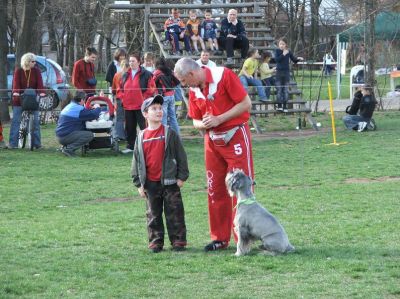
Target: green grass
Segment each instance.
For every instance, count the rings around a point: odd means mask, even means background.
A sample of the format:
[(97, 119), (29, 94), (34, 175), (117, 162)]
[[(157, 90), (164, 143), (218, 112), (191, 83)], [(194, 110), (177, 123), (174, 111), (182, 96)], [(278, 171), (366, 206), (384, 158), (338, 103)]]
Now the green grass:
[[(202, 139), (183, 139), (188, 154), (191, 176), (183, 189), (189, 245), (186, 252), (176, 253), (167, 249), (158, 255), (148, 252), (145, 219), (145, 204), (131, 184), (129, 173), (131, 160), (129, 156), (116, 156), (107, 150), (92, 151), (84, 158), (68, 159), (56, 151), (57, 144), (54, 140), (54, 125), (45, 125), (42, 130), (44, 149), (32, 152), (25, 150), (0, 150), (0, 298), (292, 298), (398, 298), (400, 294), (400, 223), (399, 219), (400, 145), (400, 112), (376, 113), (375, 118), (379, 127), (378, 131), (361, 133), (338, 130), (338, 141), (349, 143), (341, 146), (328, 146), (332, 141), (330, 132), (301, 138), (302, 131), (296, 138), (257, 138), (253, 141), (256, 178), (256, 198), (280, 219), (296, 249), (296, 253), (275, 257), (261, 255), (256, 243), (250, 256), (236, 258), (234, 243), (225, 251), (206, 254), (201, 249), (209, 241)], [(327, 116), (319, 115), (318, 119), (324, 126), (330, 122)]]

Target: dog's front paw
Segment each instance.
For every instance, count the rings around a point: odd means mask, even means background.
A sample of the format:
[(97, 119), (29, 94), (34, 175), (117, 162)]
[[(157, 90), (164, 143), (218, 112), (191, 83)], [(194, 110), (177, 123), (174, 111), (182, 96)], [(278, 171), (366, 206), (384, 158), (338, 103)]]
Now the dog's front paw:
[(243, 253), (239, 251), (236, 251), (235, 256), (238, 257), (243, 255)]

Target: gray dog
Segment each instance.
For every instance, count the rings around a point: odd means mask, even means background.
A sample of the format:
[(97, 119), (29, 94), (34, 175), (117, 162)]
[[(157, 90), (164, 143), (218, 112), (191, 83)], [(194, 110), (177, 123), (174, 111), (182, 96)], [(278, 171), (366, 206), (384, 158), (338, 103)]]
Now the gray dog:
[(231, 196), (236, 196), (237, 200), (237, 212), (234, 220), (235, 224), (235, 230), (238, 236), (237, 250), (235, 255), (240, 256), (250, 252), (250, 245), (253, 240), (261, 240), (262, 244), (261, 248), (264, 249), (266, 254), (273, 255), (294, 251), (294, 247), (289, 242), (286, 232), (276, 218), (257, 202), (251, 189), (253, 184), (252, 179), (245, 174), (242, 170), (236, 169), (234, 171), (227, 174), (225, 181), (228, 191)]

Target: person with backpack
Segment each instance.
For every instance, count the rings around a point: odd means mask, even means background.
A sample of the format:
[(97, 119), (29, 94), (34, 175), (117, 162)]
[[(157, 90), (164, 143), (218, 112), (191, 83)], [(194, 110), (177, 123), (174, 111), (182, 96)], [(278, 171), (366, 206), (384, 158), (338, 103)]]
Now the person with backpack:
[(145, 120), (141, 111), (141, 106), (144, 100), (154, 95), (156, 91), (156, 88), (152, 73), (148, 71), (143, 67), (141, 65), (140, 55), (137, 53), (129, 54), (129, 65), (130, 67), (126, 73), (122, 75), (121, 81), (122, 97), (122, 102), (125, 112), (125, 123), (127, 147), (122, 153), (128, 153), (133, 152), (135, 142), (137, 135), (137, 125), (142, 131), (145, 127)]
[(174, 76), (172, 70), (168, 67), (166, 62), (164, 58), (160, 57), (156, 61), (155, 65), (156, 69), (153, 75), (154, 80), (157, 88), (157, 93), (163, 96), (164, 99), (162, 104), (163, 112), (162, 124), (170, 126), (179, 136), (180, 130), (178, 122), (176, 117), (175, 106), (175, 100), (174, 96), (175, 92), (175, 87), (180, 83), (178, 79)]

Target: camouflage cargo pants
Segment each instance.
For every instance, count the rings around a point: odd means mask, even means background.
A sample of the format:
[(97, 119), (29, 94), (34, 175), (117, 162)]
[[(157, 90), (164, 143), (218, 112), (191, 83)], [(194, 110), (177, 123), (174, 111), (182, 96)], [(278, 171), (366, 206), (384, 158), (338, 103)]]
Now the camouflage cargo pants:
[(163, 247), (164, 243), (164, 227), (162, 214), (164, 209), (164, 211), (168, 235), (172, 246), (186, 246), (186, 230), (184, 214), (184, 208), (180, 189), (176, 184), (167, 186), (162, 186), (160, 182), (156, 182), (147, 180), (145, 185), (145, 189), (147, 196), (146, 204), (147, 208), (146, 217), (147, 215), (147, 221), (149, 244), (149, 248), (159, 247)]

